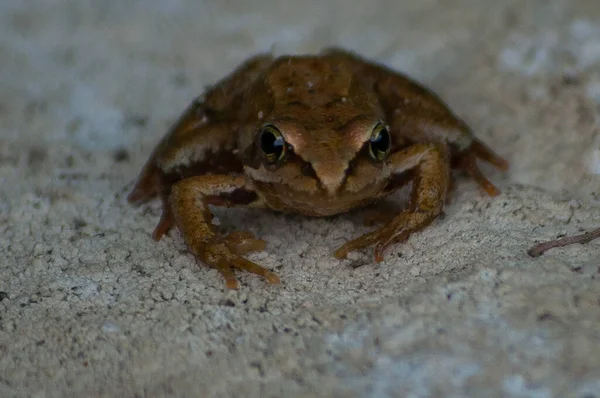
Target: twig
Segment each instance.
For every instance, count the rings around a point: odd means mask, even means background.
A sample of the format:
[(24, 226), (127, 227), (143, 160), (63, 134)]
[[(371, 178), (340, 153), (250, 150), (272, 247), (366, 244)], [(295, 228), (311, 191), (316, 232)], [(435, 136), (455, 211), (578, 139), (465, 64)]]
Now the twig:
[(548, 250), (557, 247), (561, 247), (578, 243), (583, 244), (588, 243), (595, 239), (600, 238), (600, 228), (599, 228), (589, 232), (582, 234), (569, 237), (565, 237), (560, 239), (544, 242), (534, 246), (528, 250), (528, 254), (533, 257), (537, 257), (541, 255)]

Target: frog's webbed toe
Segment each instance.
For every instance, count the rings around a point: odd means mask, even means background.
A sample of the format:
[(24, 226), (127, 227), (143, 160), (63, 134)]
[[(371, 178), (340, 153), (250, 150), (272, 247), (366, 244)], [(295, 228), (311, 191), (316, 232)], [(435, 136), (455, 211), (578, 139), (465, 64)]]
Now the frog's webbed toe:
[(497, 196), (501, 191), (486, 177), (482, 173), (477, 164), (478, 159), (488, 162), (500, 170), (504, 171), (508, 169), (509, 165), (507, 161), (495, 153), (481, 141), (474, 139), (469, 148), (457, 156), (455, 163), (457, 167), (463, 170), (470, 175), (481, 188), (485, 190), (488, 195), (493, 196)]

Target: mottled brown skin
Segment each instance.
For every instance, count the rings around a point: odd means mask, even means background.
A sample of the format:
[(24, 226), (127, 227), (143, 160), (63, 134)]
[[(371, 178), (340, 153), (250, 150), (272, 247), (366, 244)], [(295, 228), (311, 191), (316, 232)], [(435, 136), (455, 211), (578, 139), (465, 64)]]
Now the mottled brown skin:
[[(329, 50), (318, 56), (287, 56), (273, 59), (270, 55), (259, 55), (249, 60), (191, 104), (153, 152), (128, 199), (133, 203), (141, 203), (158, 195), (163, 201), (163, 214), (152, 236), (157, 240), (176, 224), (192, 253), (205, 263), (219, 270), (223, 274), (230, 289), (238, 286), (233, 270), (237, 268), (263, 276), (269, 282), (278, 284), (279, 278), (274, 273), (242, 257), (244, 253), (265, 248), (265, 243), (246, 233), (235, 233), (225, 237), (219, 236), (211, 224), (211, 215), (208, 205), (258, 207), (311, 216), (326, 216), (345, 212), (381, 199), (409, 182), (413, 182), (411, 199), (407, 209), (396, 214), (389, 214), (387, 223), (370, 233), (346, 243), (335, 252), (335, 257), (344, 258), (348, 252), (374, 245), (375, 261), (382, 261), (384, 249), (394, 243), (406, 240), (410, 234), (430, 224), (442, 211), (451, 183), (451, 166), (467, 171), (489, 195), (499, 194), (497, 188), (481, 174), (476, 163), (478, 157), (504, 170), (508, 164), (474, 137), (467, 125), (452, 113), (436, 95), (405, 76), (341, 50)], [(274, 148), (268, 138), (282, 138), (286, 145)], [(274, 153), (281, 158), (274, 162), (268, 153)]]

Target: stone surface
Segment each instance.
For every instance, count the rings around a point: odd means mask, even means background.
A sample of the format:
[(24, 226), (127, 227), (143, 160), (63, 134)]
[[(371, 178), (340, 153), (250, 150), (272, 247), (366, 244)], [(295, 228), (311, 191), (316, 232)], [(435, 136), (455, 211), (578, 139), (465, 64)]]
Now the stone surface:
[[(600, 5), (590, 0), (553, 0), (510, 2), (464, 0), (283, 2), (148, 0), (117, 1), (3, 0), (0, 5), (0, 378), (0, 397), (18, 396), (379, 397), (600, 397), (600, 241), (552, 250), (537, 260), (525, 252), (535, 242), (600, 227)], [(512, 169), (505, 174), (484, 168), (504, 193), (496, 198), (485, 197), (469, 180), (460, 179), (445, 217), (393, 250), (382, 264), (373, 265), (367, 252), (340, 263), (330, 253), (346, 240), (365, 232), (361, 211), (331, 219), (310, 219), (239, 209), (216, 211), (223, 229), (249, 229), (269, 242), (266, 251), (250, 256), (280, 274), (282, 286), (267, 286), (257, 277), (241, 274), (242, 289), (226, 293), (218, 273), (193, 261), (177, 232), (156, 244), (149, 236), (158, 218), (158, 203), (134, 210), (123, 199), (153, 145), (192, 98), (248, 56), (262, 50), (278, 53), (313, 52), (330, 45), (344, 46), (404, 71), (433, 88), (495, 149), (510, 160)]]

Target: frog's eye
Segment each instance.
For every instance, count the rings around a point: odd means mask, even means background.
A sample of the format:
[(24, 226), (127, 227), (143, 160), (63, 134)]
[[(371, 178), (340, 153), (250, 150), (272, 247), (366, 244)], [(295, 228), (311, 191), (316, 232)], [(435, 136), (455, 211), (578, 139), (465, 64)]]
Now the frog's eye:
[(390, 142), (391, 142), (388, 130), (386, 128), (382, 123), (378, 123), (373, 130), (369, 142), (369, 153), (372, 158), (376, 161), (380, 161), (384, 159), (388, 154), (390, 150)]
[(260, 147), (268, 163), (275, 163), (283, 158), (286, 153), (286, 144), (280, 131), (274, 125), (265, 125), (260, 133)]

